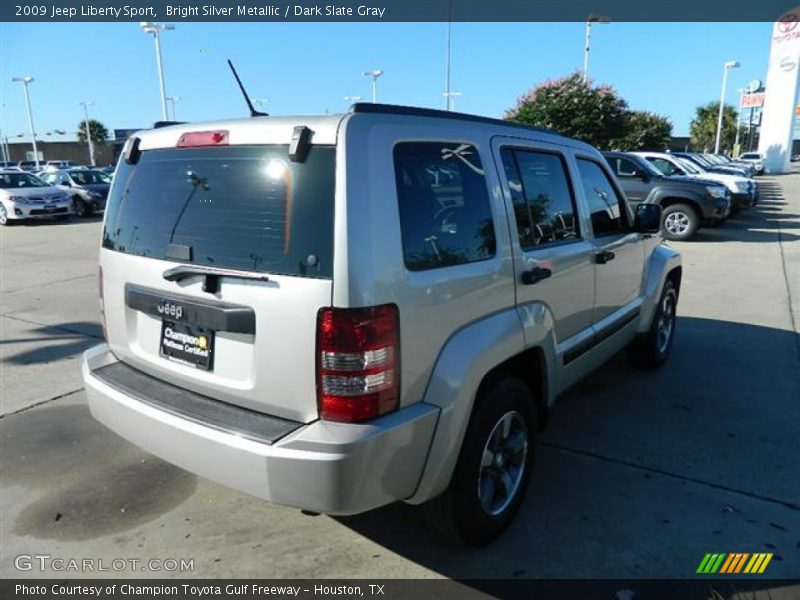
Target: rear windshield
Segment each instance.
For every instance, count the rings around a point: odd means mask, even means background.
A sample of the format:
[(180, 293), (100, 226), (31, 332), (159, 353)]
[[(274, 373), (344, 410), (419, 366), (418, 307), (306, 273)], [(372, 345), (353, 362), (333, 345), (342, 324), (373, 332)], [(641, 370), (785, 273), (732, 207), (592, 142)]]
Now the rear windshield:
[(289, 162), (287, 146), (230, 146), (222, 148), (173, 149), (144, 151), (135, 166), (120, 162), (110, 196), (103, 242), (105, 248), (139, 256), (225, 268), (301, 276), (331, 278), (332, 268), (335, 150), (329, 146), (312, 146), (304, 163)]

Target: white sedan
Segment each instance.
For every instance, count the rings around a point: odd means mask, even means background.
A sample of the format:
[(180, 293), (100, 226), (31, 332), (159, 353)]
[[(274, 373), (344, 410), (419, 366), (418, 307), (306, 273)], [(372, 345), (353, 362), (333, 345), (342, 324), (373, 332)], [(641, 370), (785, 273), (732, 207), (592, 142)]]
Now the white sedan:
[(54, 218), (65, 219), (71, 215), (71, 200), (69, 195), (55, 187), (49, 186), (33, 175), (29, 173), (17, 171), (3, 170), (0, 174), (0, 225), (3, 226), (28, 219)]

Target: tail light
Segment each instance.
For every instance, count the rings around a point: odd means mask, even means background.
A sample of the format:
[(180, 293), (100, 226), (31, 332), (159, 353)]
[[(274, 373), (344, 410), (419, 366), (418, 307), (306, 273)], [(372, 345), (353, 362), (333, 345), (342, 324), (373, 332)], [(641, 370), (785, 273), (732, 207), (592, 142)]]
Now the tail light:
[(101, 319), (103, 338), (107, 340), (106, 327), (106, 323), (104, 305), (104, 291), (103, 274), (102, 267), (98, 267), (98, 291)]
[(334, 421), (356, 422), (366, 420), (396, 410), (399, 400), (399, 313), (396, 305), (389, 304), (374, 307), (353, 309), (323, 308), (318, 312), (317, 345), (317, 381), (319, 410), (321, 418)]

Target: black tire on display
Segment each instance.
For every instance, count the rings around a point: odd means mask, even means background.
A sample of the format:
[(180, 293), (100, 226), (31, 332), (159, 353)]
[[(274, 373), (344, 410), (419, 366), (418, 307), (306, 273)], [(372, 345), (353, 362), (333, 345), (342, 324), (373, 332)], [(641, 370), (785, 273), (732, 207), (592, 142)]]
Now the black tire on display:
[(666, 279), (653, 319), (650, 329), (647, 333), (638, 335), (631, 343), (627, 350), (628, 357), (632, 364), (644, 370), (651, 370), (661, 367), (667, 360), (674, 340), (676, 320), (676, 312), (678, 296), (676, 288), (672, 280)]
[(427, 523), (440, 537), (474, 546), (483, 546), (497, 537), (510, 525), (519, 509), (529, 482), (534, 456), (537, 426), (535, 408), (532, 393), (524, 381), (514, 377), (504, 377), (494, 381), (479, 393), (450, 484), (445, 492), (424, 505), (424, 512)]
[(694, 236), (700, 225), (700, 219), (697, 213), (689, 204), (677, 203), (668, 206), (663, 210), (662, 217), (662, 231), (665, 238), (674, 241), (684, 241), (690, 239)]

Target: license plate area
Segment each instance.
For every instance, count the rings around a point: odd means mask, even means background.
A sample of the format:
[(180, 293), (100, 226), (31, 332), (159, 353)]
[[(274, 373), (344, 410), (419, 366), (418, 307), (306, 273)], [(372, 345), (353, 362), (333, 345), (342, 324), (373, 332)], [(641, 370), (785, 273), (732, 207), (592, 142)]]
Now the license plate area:
[(163, 320), (161, 330), (159, 346), (159, 352), (161, 356), (202, 370), (210, 371), (213, 367), (213, 356), (215, 332), (207, 328), (190, 324)]

